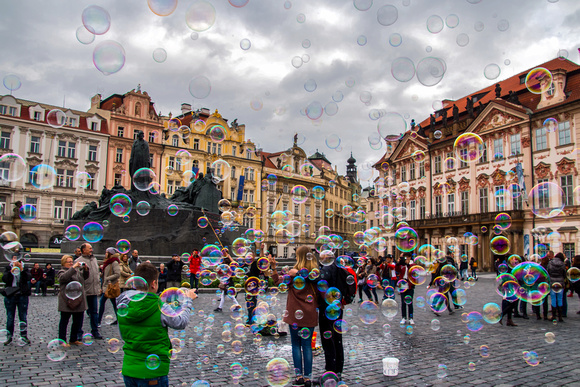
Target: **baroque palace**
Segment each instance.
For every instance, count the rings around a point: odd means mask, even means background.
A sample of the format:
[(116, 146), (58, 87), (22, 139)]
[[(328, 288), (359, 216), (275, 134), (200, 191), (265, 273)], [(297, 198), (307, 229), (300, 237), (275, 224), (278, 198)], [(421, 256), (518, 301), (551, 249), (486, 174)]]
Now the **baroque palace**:
[[(550, 87), (542, 87), (549, 77), (540, 77), (532, 93), (526, 85), (526, 78), (532, 68), (457, 100), (443, 100), (443, 106), (418, 125), (412, 122), (412, 127), (384, 155), (374, 166), (380, 176), (366, 203), (368, 210), (367, 227), (380, 226), (388, 245), (386, 253), (396, 253), (392, 223), (404, 219), (418, 233), (417, 245), (430, 244), (445, 251), (452, 251), (458, 256), (465, 254), (478, 260), (480, 268), (493, 270), (494, 255), (490, 249), (490, 239), (499, 234), (508, 238), (510, 246), (509, 254), (518, 254), (523, 257), (549, 249), (562, 252), (568, 257), (573, 257), (579, 249), (580, 197), (574, 189), (580, 184), (577, 165), (579, 158), (577, 146), (580, 132), (575, 129), (580, 117), (580, 66), (566, 59), (555, 59), (537, 66), (549, 70), (552, 80)], [(458, 136), (469, 131), (479, 135), (483, 141), (481, 156), (476, 162), (463, 162), (454, 150), (454, 143)], [(511, 219), (511, 226), (496, 228), (496, 215), (506, 212)]]

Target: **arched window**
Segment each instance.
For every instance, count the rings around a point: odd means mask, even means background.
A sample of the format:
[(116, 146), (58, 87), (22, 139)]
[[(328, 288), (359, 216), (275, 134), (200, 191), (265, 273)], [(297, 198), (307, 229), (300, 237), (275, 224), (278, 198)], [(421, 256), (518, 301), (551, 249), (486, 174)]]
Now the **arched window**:
[(23, 247), (36, 248), (38, 247), (38, 238), (35, 234), (29, 233), (28, 233), (21, 236), (20, 241)]
[(177, 135), (173, 135), (172, 138), (172, 145), (175, 147), (179, 147), (179, 136)]

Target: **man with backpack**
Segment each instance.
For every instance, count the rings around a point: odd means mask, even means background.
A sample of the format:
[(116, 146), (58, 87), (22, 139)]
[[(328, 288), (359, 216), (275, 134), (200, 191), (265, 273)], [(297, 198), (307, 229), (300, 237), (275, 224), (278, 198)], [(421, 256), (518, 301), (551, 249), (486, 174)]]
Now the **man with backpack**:
[(335, 287), (341, 292), (341, 299), (335, 302), (340, 302), (340, 312), (337, 318), (333, 320), (329, 319), (325, 313), (326, 309), (329, 305), (324, 293), (319, 293), (319, 330), (321, 334), (321, 341), (325, 357), (325, 370), (334, 372), (340, 379), (344, 365), (344, 350), (342, 338), (342, 334), (335, 329), (335, 322), (343, 319), (343, 311), (344, 305), (352, 303), (356, 296), (357, 288), (356, 273), (351, 267), (343, 265), (340, 256), (330, 266), (321, 266), (320, 273), (320, 280), (324, 280), (328, 283), (328, 288)]

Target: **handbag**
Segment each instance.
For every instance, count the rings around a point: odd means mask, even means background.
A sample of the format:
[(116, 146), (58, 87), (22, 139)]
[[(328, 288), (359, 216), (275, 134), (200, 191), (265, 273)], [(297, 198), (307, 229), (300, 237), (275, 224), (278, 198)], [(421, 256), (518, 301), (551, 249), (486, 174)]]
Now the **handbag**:
[(1, 294), (5, 297), (11, 297), (16, 296), (21, 294), (21, 290), (20, 287), (7, 287), (3, 289), (0, 294)]
[(111, 298), (116, 298), (121, 294), (119, 282), (118, 281), (114, 283), (109, 283), (105, 292), (105, 297), (108, 298), (113, 299)]
[(81, 304), (83, 300), (83, 299), (82, 295), (74, 299), (66, 298), (66, 303), (69, 309), (74, 310), (76, 310)]

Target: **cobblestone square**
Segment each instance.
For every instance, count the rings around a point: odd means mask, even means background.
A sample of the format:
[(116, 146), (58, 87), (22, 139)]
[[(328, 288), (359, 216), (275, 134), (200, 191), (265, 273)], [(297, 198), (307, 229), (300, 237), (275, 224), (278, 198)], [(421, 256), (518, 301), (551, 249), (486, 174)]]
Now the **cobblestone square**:
[[(377, 321), (370, 325), (363, 324), (358, 315), (358, 302), (349, 305), (353, 315), (344, 317), (351, 330), (344, 335), (345, 349), (345, 368), (343, 379), (348, 386), (473, 385), (553, 385), (580, 385), (576, 356), (574, 349), (580, 342), (577, 331), (580, 325), (579, 302), (577, 298), (568, 298), (569, 312), (565, 323), (554, 324), (550, 321), (538, 321), (530, 314), (530, 320), (514, 319), (518, 327), (509, 327), (484, 323), (483, 329), (472, 333), (461, 320), (461, 312), (481, 311), (484, 304), (490, 302), (501, 304), (501, 299), (494, 290), (494, 274), (482, 274), (475, 286), (467, 290), (467, 302), (464, 309), (451, 316), (446, 312), (437, 318), (428, 308), (415, 308), (414, 325), (412, 335), (399, 325), (400, 313), (390, 321), (380, 313)], [(69, 348), (64, 360), (55, 363), (47, 358), (47, 342), (57, 337), (58, 317), (55, 296), (41, 297), (31, 296), (28, 323), (32, 345), (20, 347), (14, 343), (0, 348), (3, 360), (0, 372), (0, 384), (10, 386), (123, 386), (120, 373), (123, 352), (111, 353), (107, 350), (107, 338), (120, 338), (117, 325), (103, 325), (101, 332), (106, 339), (87, 346)], [(171, 386), (190, 386), (195, 380), (202, 379), (209, 381), (213, 387), (234, 385), (229, 365), (238, 361), (248, 370), (238, 383), (243, 386), (265, 386), (266, 363), (272, 358), (283, 357), (292, 365), (292, 361), (289, 337), (263, 337), (258, 345), (250, 334), (242, 340), (243, 352), (238, 355), (233, 353), (230, 342), (224, 342), (221, 335), (224, 322), (234, 322), (228, 312), (232, 302), (227, 300), (223, 313), (214, 313), (217, 297), (211, 293), (204, 293), (194, 302), (195, 312), (182, 338), (185, 345), (172, 363), (169, 377)], [(399, 376), (387, 377), (382, 375), (382, 360), (385, 356), (399, 358)], [(523, 360), (522, 351), (536, 351), (541, 362), (536, 366), (530, 366)], [(323, 373), (324, 357), (322, 353), (314, 358), (314, 378)], [(270, 307), (280, 319), (286, 300), (285, 295), (279, 295), (277, 304)], [(210, 313), (215, 316), (211, 336), (203, 338), (210, 331), (207, 317)], [(557, 340), (551, 345), (544, 340), (546, 332), (553, 332)], [(440, 330), (434, 331), (430, 326), (434, 317), (440, 320)], [(482, 345), (489, 346), (489, 357), (482, 357), (479, 350)], [(416, 288), (415, 297), (426, 295), (425, 285)], [(225, 354), (218, 354), (218, 344), (225, 344)], [(0, 322), (4, 327), (6, 316), (2, 307)], [(390, 334), (384, 334), (384, 324), (390, 324)], [(469, 362), (475, 363), (475, 371), (468, 371)], [(106, 314), (112, 314), (111, 305), (107, 303)], [(464, 343), (465, 334), (470, 334), (469, 344)], [(199, 337), (195, 327), (203, 327)], [(243, 294), (238, 294), (238, 301), (242, 304)], [(90, 325), (85, 317), (84, 330)], [(440, 365), (447, 366), (445, 378), (443, 369)], [(199, 315), (203, 309), (206, 317)]]

